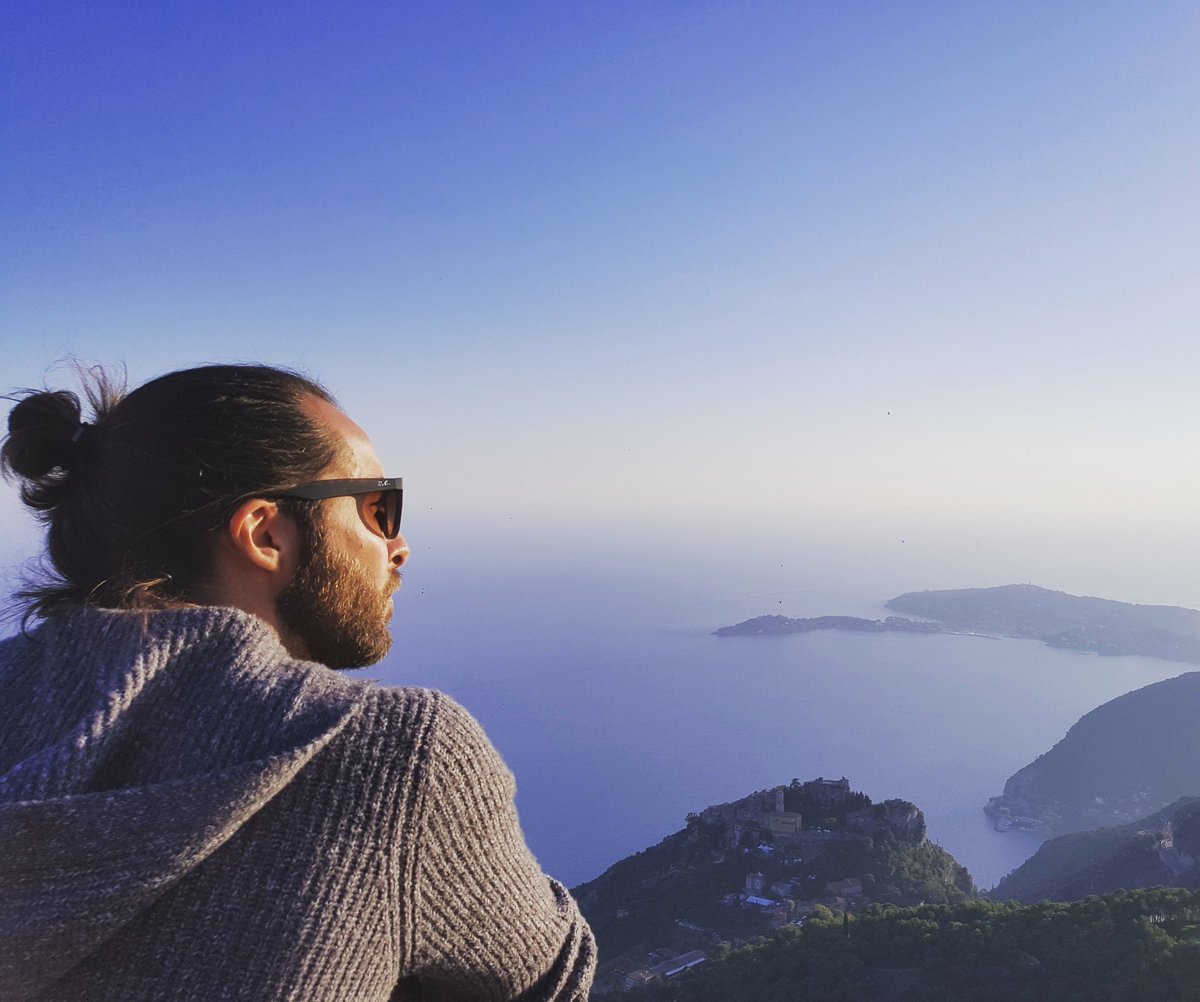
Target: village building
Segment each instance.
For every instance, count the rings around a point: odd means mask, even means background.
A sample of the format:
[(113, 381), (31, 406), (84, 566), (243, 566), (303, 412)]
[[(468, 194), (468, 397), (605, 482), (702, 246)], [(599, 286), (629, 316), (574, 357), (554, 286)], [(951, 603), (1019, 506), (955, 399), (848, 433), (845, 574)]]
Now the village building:
[(849, 897), (860, 896), (864, 893), (861, 878), (857, 877), (850, 877), (842, 880), (829, 882), (826, 883), (826, 889), (833, 895), (841, 897)]
[(625, 973), (623, 986), (626, 990), (670, 979), (705, 962), (707, 956), (703, 951), (693, 950), (647, 967)]
[[(747, 833), (754, 835), (761, 832), (767, 832), (778, 841), (795, 841), (803, 835), (802, 813), (785, 810), (785, 797), (786, 787), (780, 786), (769, 790), (758, 791), (739, 801), (707, 807), (699, 816), (703, 821), (722, 825), (726, 835), (726, 844), (733, 849), (739, 847)], [(770, 846), (759, 846), (764, 852), (772, 850)]]
[(799, 789), (802, 796), (822, 806), (837, 806), (843, 803), (848, 797), (850, 793), (850, 786), (847, 777), (836, 780), (828, 780), (821, 777), (816, 779), (800, 784)]

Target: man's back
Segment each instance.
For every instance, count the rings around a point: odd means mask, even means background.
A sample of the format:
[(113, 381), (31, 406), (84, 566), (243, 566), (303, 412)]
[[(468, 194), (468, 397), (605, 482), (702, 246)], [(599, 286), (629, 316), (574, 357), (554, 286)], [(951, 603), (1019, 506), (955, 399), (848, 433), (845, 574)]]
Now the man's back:
[(194, 608), (148, 613), (83, 610), (53, 617), (35, 632), (0, 644), (0, 933), (6, 944), (0, 968), (8, 999), (388, 999), (399, 980), (412, 979), (438, 998), (583, 998), (594, 961), (594, 941), (564, 890), (543, 876), (524, 845), (512, 805), (512, 779), (474, 721), (451, 700), (425, 689), (381, 689), (291, 658), (271, 630), (254, 617), (227, 608)]

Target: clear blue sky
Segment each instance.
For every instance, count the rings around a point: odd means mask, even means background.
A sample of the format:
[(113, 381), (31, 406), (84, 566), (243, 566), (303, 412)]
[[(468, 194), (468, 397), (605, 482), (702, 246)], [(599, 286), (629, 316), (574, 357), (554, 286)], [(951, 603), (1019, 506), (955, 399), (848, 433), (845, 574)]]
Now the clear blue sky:
[[(325, 380), (409, 486), (415, 547), (466, 536), (572, 539), (576, 548), (653, 554), (660, 544), (738, 552), (768, 540), (858, 546), (899, 567), (955, 566), (956, 579), (913, 581), (913, 587), (1026, 580), (1140, 600), (1200, 603), (1199, 474), (1200, 10), (1186, 2), (920, 2), (122, 3), (13, 0), (1, 14), (0, 381), (6, 388), (60, 379), (47, 368), (63, 356), (127, 364), (133, 382), (196, 361), (240, 359), (290, 363)], [(24, 518), (6, 503), (0, 528)]]

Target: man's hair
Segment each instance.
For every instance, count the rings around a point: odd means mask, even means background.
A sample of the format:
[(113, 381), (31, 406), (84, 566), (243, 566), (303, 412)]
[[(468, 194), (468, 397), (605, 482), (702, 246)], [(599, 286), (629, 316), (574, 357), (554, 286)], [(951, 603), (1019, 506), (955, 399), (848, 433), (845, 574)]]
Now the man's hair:
[(65, 390), (27, 390), (16, 393), (0, 455), (4, 477), (19, 481), (22, 499), (48, 528), (43, 578), (18, 593), (29, 615), (45, 616), (65, 607), (86, 604), (125, 609), (163, 608), (197, 601), (211, 570), (215, 536), (241, 500), (286, 490), (317, 477), (339, 455), (340, 443), (303, 409), (305, 398), (315, 397), (333, 403), (331, 395), (315, 381), (288, 370), (260, 365), (215, 365), (170, 372), (126, 394), (123, 383), (99, 368), (80, 370), (83, 393), (91, 407), (90, 421), (84, 423), (80, 396)]

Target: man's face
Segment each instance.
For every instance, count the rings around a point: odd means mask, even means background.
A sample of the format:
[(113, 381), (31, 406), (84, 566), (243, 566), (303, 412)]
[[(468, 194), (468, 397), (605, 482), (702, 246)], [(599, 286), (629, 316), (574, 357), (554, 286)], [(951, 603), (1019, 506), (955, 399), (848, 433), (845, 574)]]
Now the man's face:
[[(296, 520), (301, 534), (301, 558), (292, 576), (275, 601), (280, 624), (305, 645), (305, 656), (336, 669), (360, 668), (377, 662), (389, 651), (392, 641), (388, 625), (393, 609), (392, 593), (401, 585), (399, 570), (410, 552), (402, 536), (387, 541), (372, 515), (371, 496), (338, 498), (307, 504)], [(383, 468), (363, 431), (334, 406), (313, 398), (309, 412), (342, 438), (344, 450), (322, 479), (384, 476)]]
[(334, 543), (323, 513), (319, 508), (298, 517), (304, 555), (292, 578), (276, 600), (277, 614), (285, 628), (305, 643), (308, 657), (334, 669), (360, 668), (376, 663), (386, 655), (393, 641), (388, 626), (392, 613), (391, 593), (401, 584), (398, 576), (389, 574), (381, 585), (378, 573), (362, 565)]

